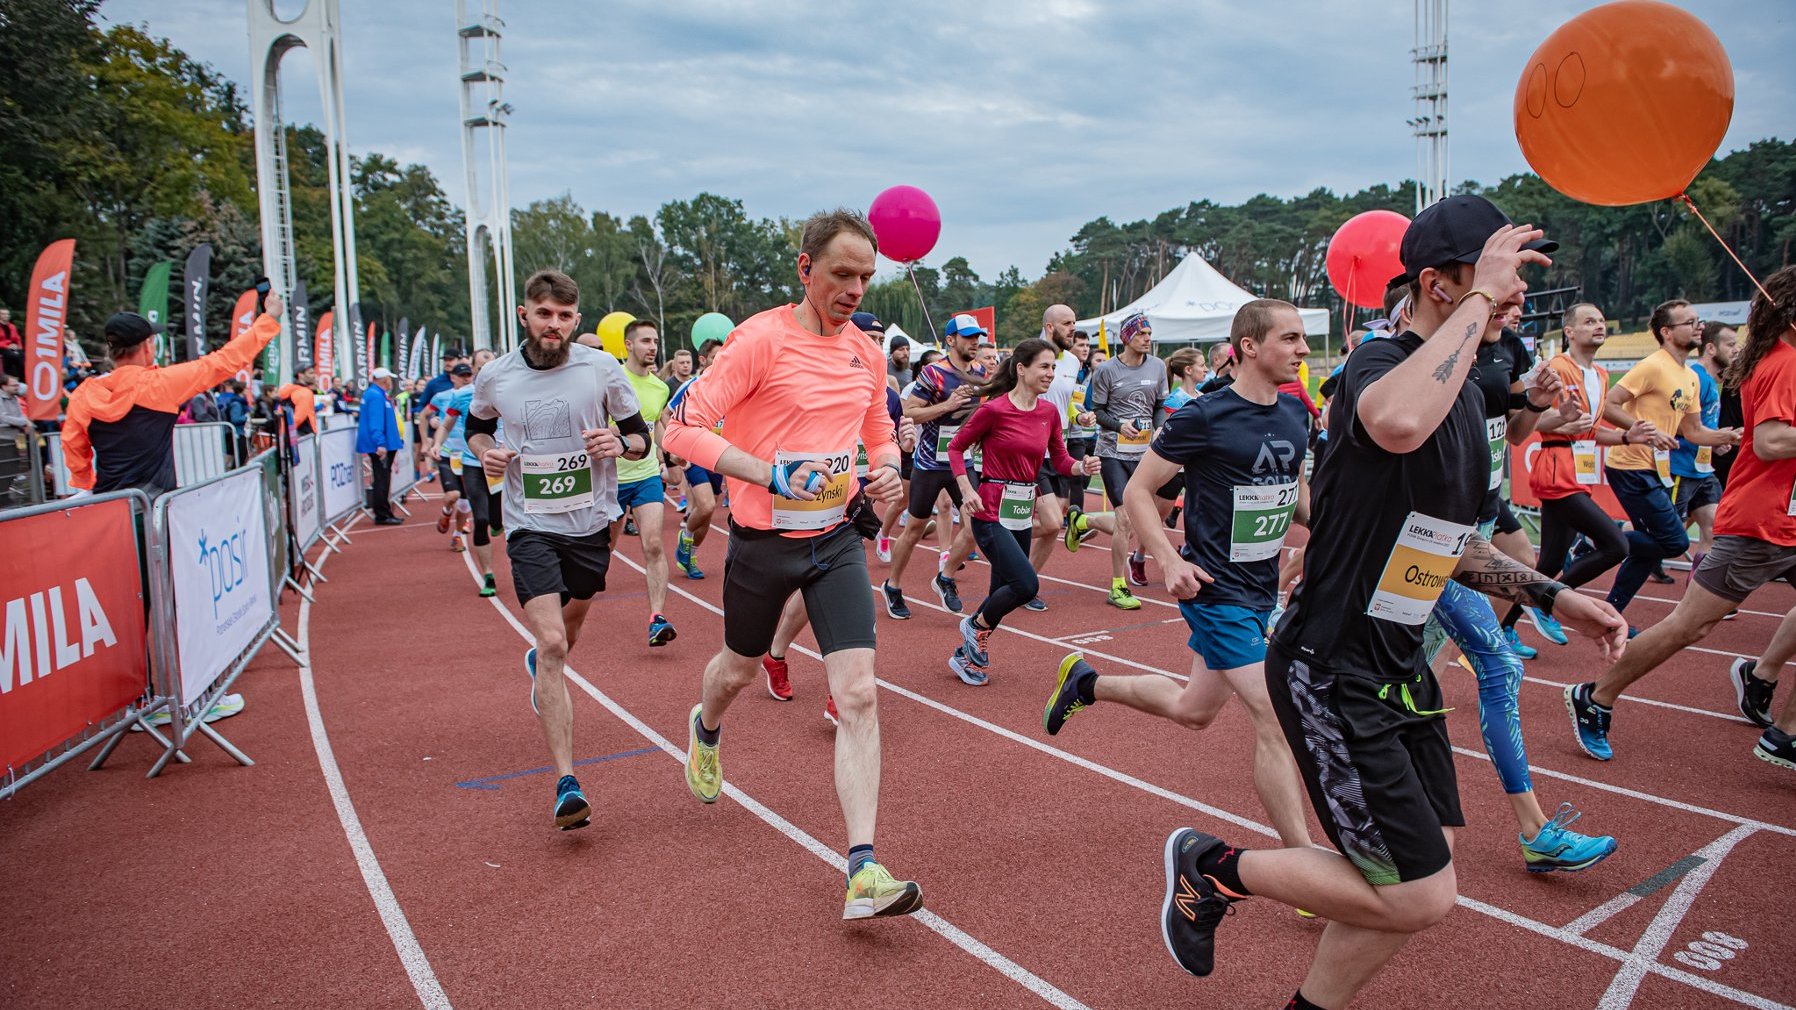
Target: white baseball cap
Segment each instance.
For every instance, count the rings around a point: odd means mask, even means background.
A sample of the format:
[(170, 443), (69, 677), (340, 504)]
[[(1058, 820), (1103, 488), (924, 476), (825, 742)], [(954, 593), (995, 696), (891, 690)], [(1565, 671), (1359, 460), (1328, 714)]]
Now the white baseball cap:
[(384, 367), (376, 367), (371, 374), (371, 378), (376, 379), (389, 379), (394, 377), (394, 374), (388, 369)]

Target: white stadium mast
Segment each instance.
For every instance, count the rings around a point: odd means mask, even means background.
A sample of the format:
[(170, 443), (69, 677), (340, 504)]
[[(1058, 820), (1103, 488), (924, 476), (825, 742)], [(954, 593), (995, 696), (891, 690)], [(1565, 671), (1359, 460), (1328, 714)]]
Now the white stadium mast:
[[(489, 262), (497, 281), (499, 351), (509, 351), (516, 343), (515, 291), (505, 135), (506, 119), (512, 111), (503, 96), (505, 67), (499, 56), (504, 23), (498, 15), (498, 0), (456, 0), (456, 19), (460, 56), (462, 144), (466, 184), (466, 238), (471, 304), (471, 337), (474, 348), (494, 348), (487, 281)], [(483, 131), (486, 139), (487, 186), (483, 192), (480, 180), (479, 142)]]
[(1416, 208), (1418, 212), (1448, 195), (1448, 0), (1415, 0), (1415, 45), (1411, 52), (1416, 74), (1413, 94), (1416, 105), (1416, 117), (1409, 122), (1417, 139), (1417, 176), (1418, 188)]

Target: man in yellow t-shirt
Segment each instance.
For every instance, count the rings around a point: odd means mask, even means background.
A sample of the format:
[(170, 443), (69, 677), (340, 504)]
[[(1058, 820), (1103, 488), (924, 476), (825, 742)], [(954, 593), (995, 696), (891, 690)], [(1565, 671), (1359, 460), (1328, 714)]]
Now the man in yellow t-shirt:
[[(661, 416), (672, 394), (667, 385), (655, 373), (659, 349), (658, 331), (653, 320), (642, 319), (632, 322), (625, 327), (625, 373), (635, 391), (643, 420), (652, 427), (650, 452), (640, 460), (618, 460), (618, 501), (624, 516), (633, 518), (642, 543), (650, 613), (649, 646), (664, 646), (677, 636), (674, 628), (663, 615), (668, 585), (668, 562), (664, 547), (664, 485), (660, 449), (663, 431)], [(613, 528), (612, 542), (617, 543), (622, 517)]]
[[(1662, 560), (1682, 555), (1689, 547), (1688, 535), (1671, 499), (1670, 453), (1680, 435), (1697, 446), (1735, 445), (1740, 439), (1739, 429), (1710, 429), (1701, 423), (1698, 378), (1686, 361), (1700, 338), (1701, 322), (1695, 309), (1685, 300), (1672, 300), (1655, 307), (1649, 323), (1660, 348), (1636, 365), (1605, 395), (1604, 419), (1624, 432), (1624, 444), (1610, 448), (1606, 456), (1606, 473), (1613, 492), (1634, 525), (1628, 536), (1628, 554), (1618, 569), (1607, 599), (1617, 610), (1623, 610)], [(1633, 430), (1637, 422), (1643, 425), (1639, 435)]]

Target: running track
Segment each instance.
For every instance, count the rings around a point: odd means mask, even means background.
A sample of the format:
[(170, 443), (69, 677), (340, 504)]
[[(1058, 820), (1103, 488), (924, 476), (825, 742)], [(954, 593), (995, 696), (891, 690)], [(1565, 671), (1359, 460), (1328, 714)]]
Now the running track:
[[(1110, 556), (1096, 545), (1050, 563), (1044, 615), (1019, 611), (994, 641), (992, 685), (968, 689), (945, 669), (953, 627), (926, 586), (933, 555), (921, 551), (907, 579), (914, 619), (880, 622), (881, 720), (886, 760), (878, 841), (881, 860), (924, 885), (929, 914), (901, 921), (840, 922), (842, 840), (819, 661), (799, 648), (790, 658), (798, 699), (781, 705), (754, 687), (725, 721), (726, 799), (706, 808), (688, 794), (677, 759), (703, 663), (720, 644), (721, 533), (700, 553), (712, 579), (676, 582), (668, 611), (681, 636), (667, 649), (647, 649), (639, 543), (627, 537), (571, 661), (580, 777), (599, 812), (590, 829), (559, 834), (548, 825), (552, 783), (520, 660), (525, 646), (501, 549), (498, 601), (477, 599), (471, 566), (429, 527), (425, 503), (406, 527), (356, 528), (308, 607), (287, 596), (282, 623), (308, 646), (305, 670), (267, 649), (240, 682), (249, 708), (221, 727), (259, 763), (242, 769), (202, 740), (189, 748), (195, 762), (146, 783), (149, 743), (130, 739), (102, 773), (65, 769), (0, 807), (0, 856), (6, 868), (0, 1006), (126, 1006), (176, 1001), (201, 1007), (902, 1006), (923, 1008), (1281, 1006), (1300, 981), (1319, 927), (1272, 903), (1248, 902), (1219, 930), (1217, 973), (1195, 980), (1173, 967), (1158, 936), (1162, 843), (1170, 828), (1187, 823), (1250, 847), (1270, 843), (1250, 780), (1250, 727), (1236, 706), (1200, 735), (1117, 708), (1093, 708), (1051, 740), (1038, 722), (1058, 658), (1075, 646), (1104, 671), (1187, 673), (1183, 627), (1158, 584), (1126, 615), (1102, 604)], [(1619, 836), (1619, 853), (1583, 875), (1523, 873), (1507, 804), (1481, 753), (1473, 678), (1455, 666), (1444, 675), (1469, 827), (1459, 841), (1460, 908), (1399, 956), (1356, 1006), (1772, 1007), (1796, 1004), (1796, 932), (1779, 897), (1796, 853), (1796, 779), (1749, 756), (1757, 732), (1732, 714), (1728, 658), (1761, 649), (1796, 596), (1782, 586), (1751, 599), (1748, 612), (1650, 678), (1617, 710), (1615, 763), (1589, 761), (1572, 744), (1558, 686), (1595, 673), (1593, 646), (1544, 646), (1520, 698), (1541, 802), (1576, 801), (1588, 828)], [(1629, 613), (1641, 625), (1666, 615), (1682, 586), (1650, 586)], [(969, 607), (983, 594), (983, 564), (961, 573)]]

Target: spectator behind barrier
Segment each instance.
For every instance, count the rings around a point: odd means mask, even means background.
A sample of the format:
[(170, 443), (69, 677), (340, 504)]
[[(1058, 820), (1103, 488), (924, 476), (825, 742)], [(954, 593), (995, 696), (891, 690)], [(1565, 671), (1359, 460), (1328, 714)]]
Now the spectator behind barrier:
[(23, 345), (23, 337), (18, 327), (12, 322), (10, 309), (0, 308), (0, 372), (17, 377), (22, 375), (24, 370)]

